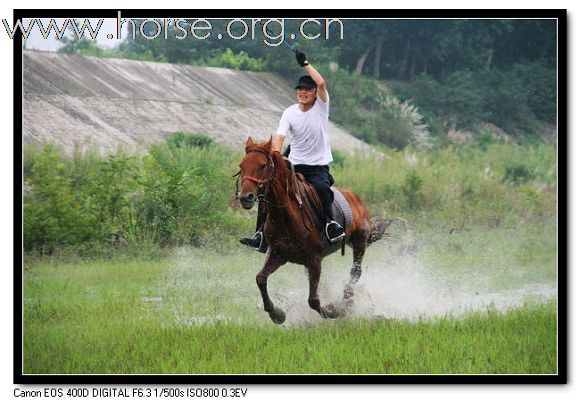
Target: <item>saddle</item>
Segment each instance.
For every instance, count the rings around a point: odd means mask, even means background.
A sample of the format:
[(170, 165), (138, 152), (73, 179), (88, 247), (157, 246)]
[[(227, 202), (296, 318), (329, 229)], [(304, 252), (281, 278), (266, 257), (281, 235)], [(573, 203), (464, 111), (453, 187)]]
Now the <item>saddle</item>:
[[(320, 199), (316, 190), (313, 186), (308, 183), (302, 173), (295, 173), (294, 177), (297, 179), (295, 184), (299, 191), (298, 190), (297, 196), (299, 204), (306, 203), (314, 213), (315, 225), (323, 232), (326, 223)], [(350, 206), (342, 193), (334, 187), (330, 187), (334, 194), (334, 200), (332, 206), (333, 213), (336, 221), (342, 225), (345, 229), (352, 225), (353, 216)]]

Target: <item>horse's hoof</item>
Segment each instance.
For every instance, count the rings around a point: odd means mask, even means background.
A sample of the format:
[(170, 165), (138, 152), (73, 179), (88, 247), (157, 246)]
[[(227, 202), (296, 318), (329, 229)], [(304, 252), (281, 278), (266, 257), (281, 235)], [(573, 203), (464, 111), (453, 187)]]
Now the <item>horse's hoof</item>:
[(345, 287), (343, 294), (344, 301), (345, 300), (352, 300), (352, 299), (354, 296), (354, 291), (353, 287), (349, 284), (348, 283)]
[(268, 313), (272, 321), (276, 324), (281, 324), (285, 322), (286, 316), (283, 310), (282, 310), (278, 308), (274, 308), (274, 310)]
[(352, 298), (348, 299), (346, 299), (340, 306), (338, 310), (338, 316), (340, 317), (344, 317), (351, 313), (352, 309), (354, 303)]
[(334, 319), (338, 317), (338, 312), (335, 306), (331, 304), (329, 304), (323, 307), (322, 306), (320, 313), (323, 318), (325, 318)]

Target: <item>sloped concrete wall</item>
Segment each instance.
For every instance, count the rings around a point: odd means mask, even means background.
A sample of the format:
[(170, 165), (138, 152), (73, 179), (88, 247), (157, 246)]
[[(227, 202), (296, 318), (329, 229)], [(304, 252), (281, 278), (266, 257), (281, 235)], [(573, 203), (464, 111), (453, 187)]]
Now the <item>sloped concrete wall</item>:
[[(230, 70), (222, 68), (196, 67), (161, 63), (89, 57), (46, 52), (23, 51), (23, 141), (56, 142), (67, 150), (73, 150), (76, 143), (82, 146), (97, 145), (103, 153), (121, 147), (130, 151), (140, 151), (149, 144), (163, 141), (166, 136), (175, 131), (184, 131), (211, 136), (218, 142), (241, 148), (248, 136), (258, 139), (266, 139), (276, 131), (282, 111), (295, 102), (293, 89), (272, 74)], [(368, 146), (335, 124), (329, 123), (329, 131), (333, 147), (351, 153), (355, 152), (370, 153)]]

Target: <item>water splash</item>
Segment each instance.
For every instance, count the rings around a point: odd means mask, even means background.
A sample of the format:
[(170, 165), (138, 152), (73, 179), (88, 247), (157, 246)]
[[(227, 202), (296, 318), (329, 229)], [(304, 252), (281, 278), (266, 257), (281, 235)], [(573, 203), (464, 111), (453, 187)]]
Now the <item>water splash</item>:
[[(458, 316), (475, 311), (483, 311), (492, 307), (500, 311), (524, 305), (528, 302), (545, 302), (557, 298), (557, 288), (555, 282), (527, 275), (524, 280), (498, 286), (497, 270), (475, 265), (447, 271), (440, 270), (414, 256), (378, 243), (369, 249), (360, 281), (354, 288), (354, 302), (345, 319), (431, 319), (451, 315)], [(148, 305), (155, 305), (156, 313), (169, 323), (187, 326), (219, 322), (235, 323), (241, 325), (272, 325), (263, 308), (255, 280), (255, 275), (263, 263), (264, 255), (242, 249), (238, 255), (232, 254), (225, 256), (200, 250), (182, 249), (176, 252), (172, 267), (160, 286), (159, 295), (149, 296)], [(323, 319), (308, 306), (308, 280), (303, 267), (288, 263), (270, 277), (268, 286), (273, 302), (286, 312), (286, 327), (322, 324)], [(319, 293), (323, 304), (341, 302), (351, 263), (351, 256), (349, 252), (345, 258), (336, 253), (324, 260)], [(512, 273), (527, 268), (523, 267), (513, 267)]]
[[(436, 274), (428, 267), (421, 265), (414, 257), (406, 256), (383, 263), (375, 262), (366, 267), (358, 284), (354, 286), (354, 304), (345, 318), (350, 319), (366, 318), (371, 319), (405, 319), (409, 320), (428, 319), (451, 315), (459, 317), (469, 312), (486, 310), (492, 307), (501, 312), (530, 302), (544, 303), (557, 297), (557, 289), (554, 283), (527, 283), (501, 289), (490, 289), (487, 277), (480, 272), (475, 276), (470, 274), (441, 276)], [(281, 289), (273, 293), (272, 298), (287, 313), (287, 326), (311, 325), (322, 322), (320, 316), (306, 305), (308, 294), (304, 279), (302, 284), (296, 283), (294, 288)], [(341, 303), (344, 287), (347, 277), (346, 260), (338, 265), (336, 261), (327, 265), (320, 286), (320, 295), (323, 302)]]

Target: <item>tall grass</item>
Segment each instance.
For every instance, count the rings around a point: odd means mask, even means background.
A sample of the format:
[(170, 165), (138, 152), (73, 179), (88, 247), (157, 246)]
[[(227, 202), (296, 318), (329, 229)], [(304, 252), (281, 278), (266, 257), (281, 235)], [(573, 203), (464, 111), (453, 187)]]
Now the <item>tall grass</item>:
[[(165, 144), (151, 146), (145, 155), (129, 155), (119, 152), (102, 158), (95, 152), (76, 152), (70, 157), (51, 145), (38, 148), (26, 147), (24, 161), (24, 242), (25, 250), (51, 256), (70, 247), (80, 254), (98, 254), (107, 249), (147, 249), (179, 246), (232, 245), (237, 237), (251, 231), (253, 224), (249, 215), (231, 209), (229, 205), (234, 193), (235, 181), (232, 176), (243, 153), (220, 146), (197, 136), (178, 133)], [(428, 150), (407, 149), (397, 152), (385, 150), (383, 156), (367, 158), (347, 156), (339, 153), (338, 162), (331, 167), (337, 186), (356, 191), (374, 215), (401, 216), (418, 226), (463, 229), (474, 225), (488, 227), (517, 227), (528, 221), (555, 222), (557, 210), (557, 164), (555, 147), (547, 144), (519, 145), (489, 141), (484, 144), (469, 146), (450, 146)]]
[(547, 144), (525, 145), (493, 143), (484, 149), (472, 146), (451, 146), (439, 149), (427, 150), (406, 149), (400, 152), (388, 152), (385, 157), (365, 159), (359, 158), (348, 158), (339, 165), (333, 167), (332, 171), (338, 185), (359, 193), (374, 213), (388, 215), (399, 214), (415, 221), (445, 223), (452, 227), (464, 227), (473, 224), (495, 227), (502, 225), (512, 226), (531, 219), (555, 219), (557, 207), (557, 170), (556, 147)]

